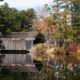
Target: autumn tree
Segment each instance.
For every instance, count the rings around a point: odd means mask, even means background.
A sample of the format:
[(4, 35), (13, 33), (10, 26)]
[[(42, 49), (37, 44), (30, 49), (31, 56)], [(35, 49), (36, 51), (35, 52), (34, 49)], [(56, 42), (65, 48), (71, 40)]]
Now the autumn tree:
[[(71, 13), (72, 15), (71, 6), (73, 1), (69, 0), (55, 0), (54, 6), (53, 9), (55, 6), (56, 9), (54, 10), (56, 10), (54, 15), (56, 16), (56, 20), (57, 34), (55, 36), (56, 41), (58, 41), (57, 45), (58, 44), (56, 51), (56, 54), (54, 55), (57, 55), (56, 58), (57, 56), (56, 60), (57, 63), (56, 64), (58, 63), (58, 65), (62, 64), (61, 63), (60, 60), (59, 54), (61, 56), (62, 55), (63, 56), (64, 70), (66, 70), (68, 65), (70, 62), (73, 64), (75, 63), (72, 63), (73, 60), (78, 58), (77, 57), (74, 53), (74, 50), (73, 52), (70, 52), (70, 48), (68, 47), (72, 44), (70, 43), (74, 43), (74, 38), (78, 38), (80, 37), (78, 36), (75, 37), (75, 34), (78, 35), (77, 32), (79, 32), (79, 26), (78, 29), (74, 29), (72, 25), (72, 24), (71, 18), (72, 19), (71, 15), (72, 17)], [(64, 50), (65, 51), (61, 51), (60, 53), (60, 51), (63, 46)], [(73, 59), (73, 53), (75, 56)], [(74, 10), (74, 9), (72, 6), (73, 10)], [(76, 28), (78, 27), (76, 26), (75, 26)], [(63, 43), (62, 41), (63, 39)], [(58, 62), (60, 62), (59, 64)]]

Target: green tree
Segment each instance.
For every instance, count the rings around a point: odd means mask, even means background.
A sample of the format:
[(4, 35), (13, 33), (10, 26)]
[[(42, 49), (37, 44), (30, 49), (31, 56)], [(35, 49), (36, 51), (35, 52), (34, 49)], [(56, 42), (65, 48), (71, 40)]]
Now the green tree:
[(71, 12), (72, 10), (72, 25), (75, 31), (74, 37), (76, 38), (76, 42), (80, 42), (80, 2), (78, 0), (74, 0), (72, 3)]
[(29, 9), (27, 10), (23, 10), (19, 13), (20, 15), (21, 27), (22, 31), (27, 31), (31, 29), (32, 28), (32, 24), (33, 20), (35, 17), (35, 11), (33, 9)]
[(18, 28), (16, 27), (20, 27), (19, 26), (18, 13), (18, 12), (19, 11), (14, 8), (9, 8), (8, 4), (6, 2), (5, 4), (1, 6), (0, 11), (0, 32), (7, 32), (16, 31), (14, 30)]
[(14, 8), (10, 8), (6, 2), (4, 5), (0, 6), (0, 32), (16, 32), (25, 31), (29, 31), (31, 29), (32, 25), (33, 18), (35, 17), (35, 11), (32, 9), (25, 10), (21, 11), (18, 11), (18, 10)]

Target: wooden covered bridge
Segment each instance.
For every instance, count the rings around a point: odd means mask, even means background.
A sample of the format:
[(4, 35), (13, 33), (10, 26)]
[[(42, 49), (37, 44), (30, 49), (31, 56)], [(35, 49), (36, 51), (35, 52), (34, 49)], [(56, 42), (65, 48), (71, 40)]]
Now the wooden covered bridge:
[(0, 40), (0, 53), (3, 54), (4, 54), (4, 59), (3, 57), (1, 66), (4, 67), (16, 69), (17, 68), (23, 71), (27, 71), (32, 72), (38, 71), (37, 70), (33, 62), (33, 60), (31, 56), (31, 49), (33, 46), (33, 42), (35, 39), (36, 34), (37, 36), (37, 32), (10, 32), (12, 33), (1, 34), (0, 37), (1, 37)]

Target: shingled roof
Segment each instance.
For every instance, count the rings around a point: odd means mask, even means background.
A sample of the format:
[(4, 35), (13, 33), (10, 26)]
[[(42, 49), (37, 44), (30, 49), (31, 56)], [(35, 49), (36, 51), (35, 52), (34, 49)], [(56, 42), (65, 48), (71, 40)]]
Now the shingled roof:
[(4, 38), (35, 38), (38, 33), (39, 32), (34, 31), (36, 32), (33, 31), (29, 31), (31, 32), (13, 32), (2, 34), (0, 32), (0, 36)]

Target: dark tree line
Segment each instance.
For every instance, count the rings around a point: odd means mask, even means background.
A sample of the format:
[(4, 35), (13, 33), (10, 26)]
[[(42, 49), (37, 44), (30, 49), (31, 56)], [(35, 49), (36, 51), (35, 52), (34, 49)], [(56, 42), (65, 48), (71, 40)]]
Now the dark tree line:
[(72, 24), (74, 28), (74, 30), (76, 30), (75, 38), (76, 36), (77, 38), (77, 42), (80, 42), (80, 1), (78, 0), (74, 0), (72, 3)]
[(10, 8), (6, 2), (4, 5), (0, 6), (0, 32), (14, 32), (27, 31), (31, 30), (33, 18), (35, 17), (35, 13), (34, 9), (30, 9), (19, 11), (18, 10), (14, 8)]

